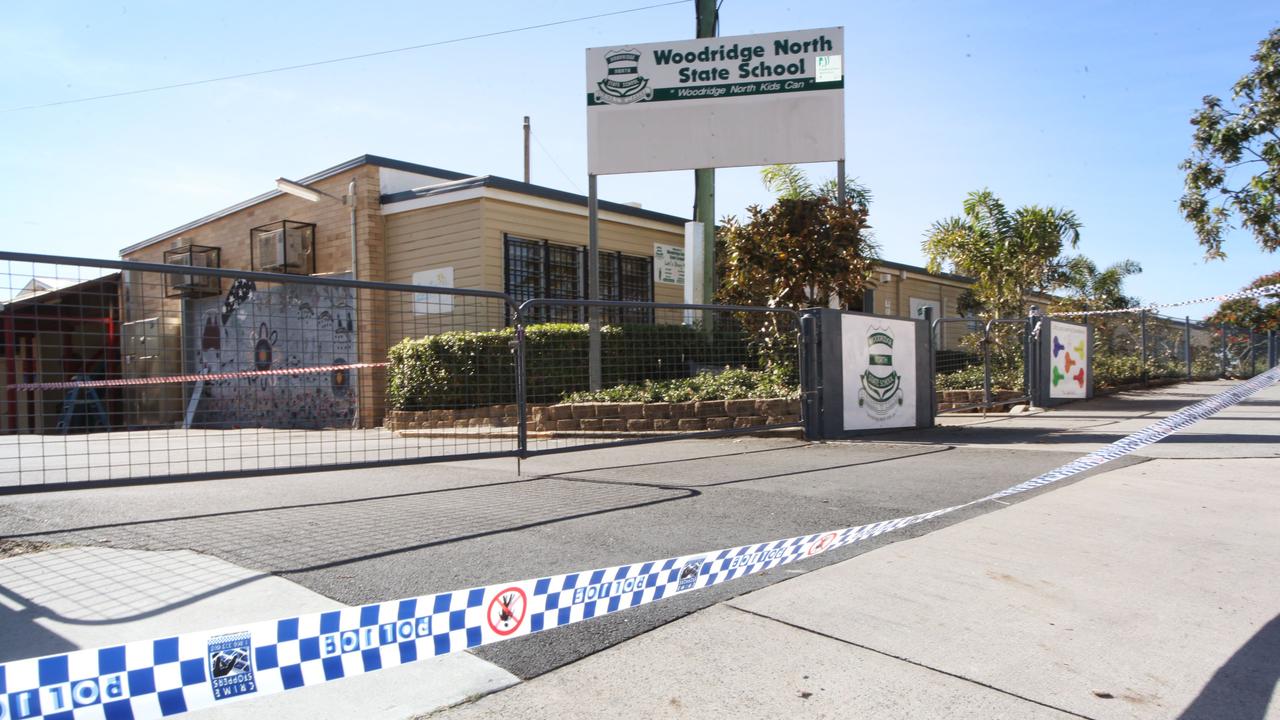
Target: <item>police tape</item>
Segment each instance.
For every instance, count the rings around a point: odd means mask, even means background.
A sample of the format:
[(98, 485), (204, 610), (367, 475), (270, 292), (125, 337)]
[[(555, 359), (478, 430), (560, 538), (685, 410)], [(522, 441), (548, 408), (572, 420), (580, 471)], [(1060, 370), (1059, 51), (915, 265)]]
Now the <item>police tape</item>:
[(90, 718), (161, 718), (244, 699), (311, 686), (577, 623), (792, 563), (988, 501), (1026, 492), (1081, 473), (1163, 439), (1280, 381), (1280, 367), (1181, 410), (1103, 448), (1025, 482), (972, 501), (924, 513), (820, 533), (652, 561), (504, 583), (137, 642), (14, 661), (0, 665), (0, 720), (86, 720)]
[(1267, 286), (1189, 300), (1167, 303), (1158, 303), (1119, 309), (1079, 311), (1069, 311), (1049, 313), (1050, 317), (1084, 316), (1118, 314), (1185, 306), (1239, 299), (1264, 297), (1263, 296), (1280, 294), (1280, 283)]
[(333, 364), (321, 366), (291, 367), (261, 370), (187, 374), (152, 377), (128, 378), (101, 380), (79, 380), (39, 383), (20, 383), (7, 385), (7, 389), (24, 391), (101, 388), (130, 386), (238, 379), (251, 379), (261, 377), (293, 376), (305, 374), (344, 372), (356, 369), (387, 367), (389, 362), (368, 363)]

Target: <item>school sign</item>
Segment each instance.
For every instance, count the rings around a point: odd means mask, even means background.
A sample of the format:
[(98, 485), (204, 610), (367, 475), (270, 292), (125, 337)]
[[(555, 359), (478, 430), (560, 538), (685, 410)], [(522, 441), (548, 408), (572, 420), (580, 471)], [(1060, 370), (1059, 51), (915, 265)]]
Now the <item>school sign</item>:
[(596, 48), (586, 50), (586, 82), (588, 114), (588, 172), (595, 175), (638, 172), (844, 160), (843, 27), (775, 33)]

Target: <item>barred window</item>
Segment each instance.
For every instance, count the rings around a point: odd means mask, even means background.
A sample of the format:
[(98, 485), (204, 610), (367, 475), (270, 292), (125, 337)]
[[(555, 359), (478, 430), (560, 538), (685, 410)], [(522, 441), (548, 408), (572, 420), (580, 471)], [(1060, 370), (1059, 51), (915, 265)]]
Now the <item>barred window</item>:
[[(584, 247), (558, 244), (506, 235), (504, 239), (504, 288), (517, 304), (536, 298), (569, 299), (584, 299), (587, 294), (587, 253)], [(600, 299), (636, 302), (653, 302), (653, 258), (627, 255), (615, 252), (600, 252)], [(536, 309), (533, 321), (584, 322), (586, 318), (581, 307), (567, 306), (543, 306)], [(643, 308), (609, 308), (604, 314), (606, 322), (649, 323), (653, 321), (653, 311)]]

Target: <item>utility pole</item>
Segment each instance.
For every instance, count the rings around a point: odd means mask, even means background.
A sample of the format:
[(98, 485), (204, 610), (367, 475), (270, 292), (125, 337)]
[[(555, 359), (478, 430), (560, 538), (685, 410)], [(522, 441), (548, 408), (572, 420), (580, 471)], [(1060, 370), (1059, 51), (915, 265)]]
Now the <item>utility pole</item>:
[(531, 183), (530, 166), (530, 148), (531, 128), (529, 116), (523, 116), (523, 179), (525, 183)]
[[(712, 304), (716, 287), (714, 258), (715, 250), (715, 169), (695, 169), (695, 191), (694, 220), (703, 224), (703, 296), (700, 301), (706, 304)], [(717, 37), (718, 32), (718, 13), (716, 7), (716, 0), (696, 0), (696, 37), (703, 38)]]

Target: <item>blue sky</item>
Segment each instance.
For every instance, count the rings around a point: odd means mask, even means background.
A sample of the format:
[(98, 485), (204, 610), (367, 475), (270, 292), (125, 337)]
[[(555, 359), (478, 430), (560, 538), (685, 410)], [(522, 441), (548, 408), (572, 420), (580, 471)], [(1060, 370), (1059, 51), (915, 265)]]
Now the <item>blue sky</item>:
[[(483, 33), (649, 4), (644, 0), (541, 3), (367, 3), (311, 2), (125, 3), (82, 2), (9, 4), (0, 32), (0, 248), (113, 258), (121, 247), (272, 188), (276, 176), (299, 177), (367, 152), (470, 173), (521, 177), (521, 116), (534, 119), (533, 181), (571, 191), (585, 191), (584, 47), (689, 38), (693, 33), (693, 3), (302, 70), (86, 103), (7, 112), (8, 108), (136, 89)], [(1205, 93), (1227, 95), (1262, 37), (1280, 22), (1280, 7), (1271, 2), (1203, 3), (1167, 2), (1002, 2), (802, 3), (724, 0), (720, 33), (727, 35), (840, 25), (846, 27), (846, 143), (849, 170), (876, 194), (871, 217), (885, 259), (921, 264), (920, 240), (932, 221), (958, 212), (966, 192), (988, 186), (1012, 206), (1033, 203), (1071, 208), (1085, 224), (1080, 250), (1103, 264), (1131, 257), (1146, 270), (1129, 288), (1148, 303), (1231, 291), (1280, 266), (1280, 255), (1261, 253), (1250, 236), (1236, 232), (1227, 240), (1228, 261), (1207, 263), (1176, 206), (1183, 182), (1177, 166), (1190, 149), (1189, 117)], [(604, 177), (601, 196), (687, 217), (692, 203), (692, 172)], [(716, 215), (740, 214), (748, 204), (770, 202), (756, 169), (719, 170)], [(807, 167), (816, 178), (834, 175), (834, 163)]]

